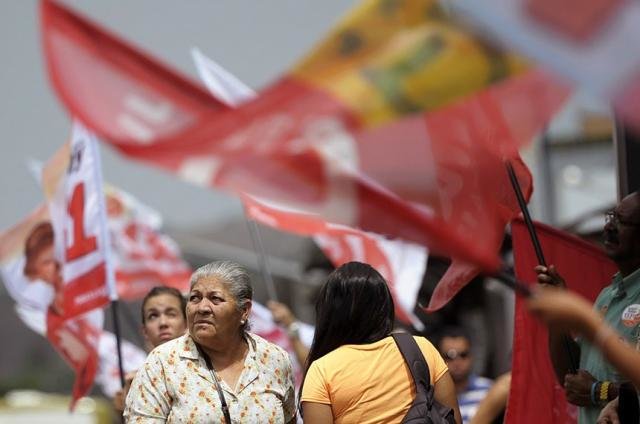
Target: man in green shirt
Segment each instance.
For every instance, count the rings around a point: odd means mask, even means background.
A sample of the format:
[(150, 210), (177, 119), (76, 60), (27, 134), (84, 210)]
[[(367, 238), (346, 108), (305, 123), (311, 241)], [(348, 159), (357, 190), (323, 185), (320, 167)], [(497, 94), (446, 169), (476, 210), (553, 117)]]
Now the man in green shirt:
[[(605, 321), (632, 345), (640, 347), (640, 193), (636, 192), (627, 196), (611, 211), (606, 214), (606, 221), (604, 229), (604, 243), (606, 254), (617, 264), (619, 271), (615, 275), (611, 284), (603, 289), (595, 301), (594, 308), (602, 314)], [(602, 356), (597, 348), (582, 340), (574, 341), (568, 335), (549, 328), (549, 351), (557, 378), (564, 387), (567, 400), (580, 407), (579, 416), (579, 424), (595, 423), (601, 408), (609, 401), (617, 397), (619, 384), (626, 380)], [(539, 283), (566, 287), (564, 282), (552, 265), (547, 268), (543, 266), (536, 267)], [(579, 359), (579, 370), (575, 375), (570, 372), (571, 357)]]

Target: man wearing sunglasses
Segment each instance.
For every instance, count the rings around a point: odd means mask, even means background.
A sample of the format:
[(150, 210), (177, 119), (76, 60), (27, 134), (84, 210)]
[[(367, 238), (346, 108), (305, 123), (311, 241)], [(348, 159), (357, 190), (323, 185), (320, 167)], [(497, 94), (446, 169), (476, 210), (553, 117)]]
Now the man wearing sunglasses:
[(473, 359), (471, 352), (471, 345), (470, 338), (462, 328), (456, 327), (447, 327), (440, 334), (438, 348), (448, 367), (451, 376), (454, 382), (463, 424), (468, 423), (476, 412), (479, 403), (482, 401), (493, 382), (486, 378), (478, 376), (472, 373)]
[[(640, 348), (640, 194), (636, 192), (627, 196), (612, 210), (606, 213), (603, 237), (606, 254), (615, 262), (619, 270), (613, 277), (612, 283), (601, 291), (593, 306), (603, 317), (604, 321), (633, 346)], [(580, 407), (579, 423), (595, 423), (600, 410), (605, 404), (618, 396), (619, 384), (625, 380), (612, 365), (605, 360), (598, 348), (581, 340), (574, 341), (565, 334), (550, 327), (549, 332), (549, 350), (556, 375), (560, 383), (564, 385), (567, 400)], [(551, 264), (549, 267), (537, 266), (538, 283), (565, 287), (564, 280)], [(579, 368), (575, 374), (570, 372), (571, 357), (579, 359)]]

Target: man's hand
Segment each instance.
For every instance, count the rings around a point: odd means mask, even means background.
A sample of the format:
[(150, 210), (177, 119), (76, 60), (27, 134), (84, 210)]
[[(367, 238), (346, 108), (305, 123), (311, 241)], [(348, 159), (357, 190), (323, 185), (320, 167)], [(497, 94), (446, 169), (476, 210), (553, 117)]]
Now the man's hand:
[(590, 395), (591, 387), (596, 380), (591, 374), (581, 368), (576, 374), (566, 374), (565, 377), (564, 387), (567, 400), (571, 403), (578, 406), (593, 406)]
[(554, 265), (550, 265), (546, 267), (542, 265), (537, 265), (534, 269), (537, 275), (537, 280), (539, 284), (545, 285), (549, 285), (558, 287), (562, 288), (566, 288), (566, 284), (563, 278), (557, 272)]

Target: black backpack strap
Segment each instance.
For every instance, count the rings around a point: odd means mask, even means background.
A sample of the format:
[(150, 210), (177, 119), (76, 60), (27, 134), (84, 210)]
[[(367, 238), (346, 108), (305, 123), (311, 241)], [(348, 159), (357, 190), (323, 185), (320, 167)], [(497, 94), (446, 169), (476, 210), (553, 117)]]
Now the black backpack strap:
[(430, 382), (430, 373), (428, 365), (418, 345), (411, 334), (403, 333), (393, 333), (392, 336), (410, 370), (412, 376), (416, 385), (416, 391), (419, 391), (422, 386), (427, 392), (431, 385)]

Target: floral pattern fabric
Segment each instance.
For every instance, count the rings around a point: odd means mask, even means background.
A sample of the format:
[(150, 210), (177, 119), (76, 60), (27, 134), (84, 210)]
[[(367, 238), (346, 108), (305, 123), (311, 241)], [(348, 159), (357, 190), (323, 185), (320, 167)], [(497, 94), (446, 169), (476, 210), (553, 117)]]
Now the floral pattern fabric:
[[(199, 353), (192, 338), (188, 334), (158, 346), (149, 355), (143, 367), (137, 372), (127, 396), (124, 416), (128, 423), (224, 423), (224, 417), (213, 377)], [(235, 391), (219, 378), (233, 423), (287, 423), (293, 421), (296, 413), (293, 374), (289, 355), (281, 348), (253, 334), (247, 334), (249, 349)]]

